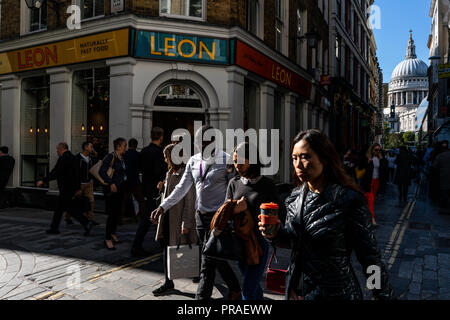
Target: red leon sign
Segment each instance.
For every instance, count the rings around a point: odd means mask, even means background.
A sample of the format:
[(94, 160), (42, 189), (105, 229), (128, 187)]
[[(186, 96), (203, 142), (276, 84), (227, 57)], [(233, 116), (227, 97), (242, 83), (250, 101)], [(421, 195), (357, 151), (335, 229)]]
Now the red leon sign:
[(238, 40), (237, 39), (236, 56), (236, 64), (247, 70), (255, 73), (267, 79), (283, 86), (305, 97), (309, 98), (311, 93), (311, 83), (296, 73), (278, 63)]

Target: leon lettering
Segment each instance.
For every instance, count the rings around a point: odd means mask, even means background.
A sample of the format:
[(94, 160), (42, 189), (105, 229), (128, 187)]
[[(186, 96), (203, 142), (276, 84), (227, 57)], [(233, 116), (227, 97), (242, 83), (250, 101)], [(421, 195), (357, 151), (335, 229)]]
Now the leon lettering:
[(165, 56), (174, 57), (176, 56), (186, 58), (198, 57), (198, 59), (205, 59), (216, 60), (216, 44), (214, 41), (209, 47), (201, 40), (197, 43), (189, 39), (183, 39), (177, 42), (175, 37), (168, 37), (164, 38), (164, 46), (161, 48), (158, 46), (155, 47), (155, 36), (150, 36), (150, 54), (153, 56)]
[(279, 66), (272, 65), (272, 79), (276, 80), (276, 81), (282, 83), (280, 84), (291, 86), (291, 82), (292, 76), (291, 72)]
[(17, 52), (18, 60), (18, 65), (19, 69), (24, 69), (42, 66), (43, 64), (48, 65), (52, 62), (56, 65), (58, 63), (57, 54), (57, 49), (55, 45), (51, 48), (46, 47), (43, 49), (39, 48), (29, 49), (22, 51)]

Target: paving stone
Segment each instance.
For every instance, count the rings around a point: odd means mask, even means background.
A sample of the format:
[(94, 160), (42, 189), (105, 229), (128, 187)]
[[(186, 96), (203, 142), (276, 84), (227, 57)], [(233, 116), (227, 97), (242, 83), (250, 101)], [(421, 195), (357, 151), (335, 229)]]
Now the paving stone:
[(427, 280), (423, 282), (422, 289), (425, 291), (432, 291), (437, 292), (438, 290), (438, 281), (436, 280)]
[(416, 249), (411, 248), (408, 248), (404, 249), (404, 255), (408, 255), (415, 256), (416, 252)]
[(45, 292), (49, 290), (47, 290), (42, 288), (36, 288), (28, 290), (25, 292), (23, 292), (16, 295), (10, 296), (11, 297), (7, 299), (9, 300), (21, 300), (35, 296), (36, 296)]
[(422, 290), (421, 298), (424, 299), (436, 299), (438, 297), (438, 293), (435, 291)]
[(437, 272), (428, 270), (426, 270), (423, 272), (423, 276), (424, 280), (436, 280), (437, 278)]
[(421, 284), (416, 282), (412, 282), (409, 287), (409, 294), (419, 295), (421, 290)]
[(436, 256), (426, 255), (424, 257), (424, 268), (430, 270), (436, 271), (437, 269), (437, 258)]
[(412, 274), (414, 264), (413, 263), (413, 262), (406, 261), (401, 263), (398, 275), (399, 276), (397, 277), (410, 279)]
[(408, 294), (407, 296), (407, 300), (421, 300), (421, 299), (420, 295), (414, 294)]
[(418, 271), (420, 272), (413, 272), (412, 280), (413, 282), (417, 282), (421, 283), (423, 278), (422, 273), (422, 271)]

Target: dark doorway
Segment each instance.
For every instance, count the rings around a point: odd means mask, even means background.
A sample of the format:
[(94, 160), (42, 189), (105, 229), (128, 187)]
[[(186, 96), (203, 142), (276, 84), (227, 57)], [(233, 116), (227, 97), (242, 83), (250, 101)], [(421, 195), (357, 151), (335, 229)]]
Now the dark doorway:
[(201, 121), (203, 125), (205, 120), (205, 115), (202, 113), (191, 113), (169, 112), (153, 112), (153, 127), (157, 126), (164, 129), (164, 139), (163, 146), (165, 146), (171, 142), (171, 136), (173, 131), (180, 128), (187, 129), (191, 136), (191, 140), (193, 143), (194, 129), (194, 121)]

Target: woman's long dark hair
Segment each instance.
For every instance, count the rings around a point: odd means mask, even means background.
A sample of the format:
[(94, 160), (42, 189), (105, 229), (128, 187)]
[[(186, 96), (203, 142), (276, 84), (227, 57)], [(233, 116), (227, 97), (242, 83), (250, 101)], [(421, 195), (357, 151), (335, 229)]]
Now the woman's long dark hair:
[[(354, 190), (361, 193), (363, 193), (356, 183), (346, 172), (343, 166), (342, 160), (331, 142), (325, 134), (315, 128), (298, 133), (292, 142), (291, 151), (293, 151), (295, 144), (302, 140), (306, 141), (314, 152), (318, 155), (320, 162), (324, 165), (323, 173), (325, 176), (328, 183), (334, 183)], [(301, 183), (294, 170), (294, 180), (298, 186), (303, 183)]]
[(174, 164), (171, 154), (174, 147), (175, 147), (176, 143), (174, 143), (166, 146), (163, 151), (164, 154), (168, 160), (168, 168), (170, 172), (170, 170), (177, 171), (181, 168), (185, 167), (185, 165), (183, 162), (180, 164)]
[(261, 168), (263, 167), (260, 161), (259, 154), (259, 152), (256, 146), (247, 142), (242, 142), (234, 148), (233, 153), (237, 153), (239, 158), (239, 156), (244, 156), (244, 158), (250, 161), (252, 158), (250, 155), (251, 151), (253, 153), (254, 151), (254, 156), (256, 159), (256, 163), (250, 163), (249, 167), (246, 173), (245, 172), (246, 178), (256, 178), (261, 175)]

